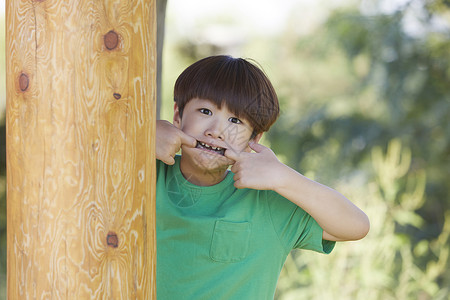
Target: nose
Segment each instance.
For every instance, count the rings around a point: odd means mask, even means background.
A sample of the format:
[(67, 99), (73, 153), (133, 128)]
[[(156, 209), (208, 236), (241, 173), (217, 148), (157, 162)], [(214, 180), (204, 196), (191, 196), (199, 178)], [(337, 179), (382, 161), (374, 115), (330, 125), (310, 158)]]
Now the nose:
[(211, 122), (210, 122), (206, 130), (205, 131), (205, 135), (212, 138), (217, 139), (224, 140), (225, 138), (225, 131), (226, 129), (224, 125), (219, 120), (215, 120)]

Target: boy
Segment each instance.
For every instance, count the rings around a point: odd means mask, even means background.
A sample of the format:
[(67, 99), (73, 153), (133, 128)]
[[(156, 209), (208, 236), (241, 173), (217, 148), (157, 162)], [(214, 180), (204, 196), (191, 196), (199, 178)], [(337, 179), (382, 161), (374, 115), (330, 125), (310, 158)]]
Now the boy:
[[(156, 205), (157, 219), (157, 296), (159, 300), (188, 299), (273, 299), (279, 273), (290, 250), (296, 248), (307, 249), (323, 253), (330, 253), (336, 241), (355, 240), (363, 238), (369, 230), (369, 221), (365, 214), (342, 195), (332, 189), (310, 180), (280, 162), (271, 150), (258, 143), (262, 135), (275, 121), (279, 113), (277, 96), (269, 80), (259, 68), (246, 60), (227, 56), (213, 56), (201, 60), (188, 67), (177, 79), (174, 91), (175, 102), (173, 124), (166, 121), (157, 121), (156, 138), (157, 175)], [(181, 148), (182, 156), (176, 155)]]

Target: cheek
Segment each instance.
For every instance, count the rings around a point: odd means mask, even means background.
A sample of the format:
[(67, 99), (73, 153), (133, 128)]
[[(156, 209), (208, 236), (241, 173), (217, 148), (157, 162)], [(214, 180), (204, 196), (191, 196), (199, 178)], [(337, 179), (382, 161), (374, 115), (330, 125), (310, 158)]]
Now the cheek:
[(195, 130), (195, 122), (190, 122), (190, 121), (187, 117), (186, 119), (182, 119), (184, 120), (180, 123), (180, 130), (181, 130), (186, 133), (187, 133), (191, 132)]
[(244, 151), (250, 151), (248, 144), (248, 143), (250, 140), (251, 133), (248, 133), (246, 132), (241, 134), (233, 136), (230, 136), (230, 145), (234, 150), (239, 152)]

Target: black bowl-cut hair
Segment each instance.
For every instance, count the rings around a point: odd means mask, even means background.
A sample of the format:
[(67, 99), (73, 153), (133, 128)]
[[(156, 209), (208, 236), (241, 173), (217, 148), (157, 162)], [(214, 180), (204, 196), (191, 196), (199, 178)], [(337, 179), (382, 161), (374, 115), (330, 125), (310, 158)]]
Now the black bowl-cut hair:
[(253, 128), (252, 138), (262, 132), (266, 132), (276, 120), (279, 114), (279, 102), (275, 91), (269, 79), (259, 67), (245, 59), (222, 55), (217, 56), (211, 56), (200, 60), (191, 65), (180, 74), (175, 84), (174, 91), (174, 99), (178, 106), (181, 118), (185, 105), (192, 99), (197, 98), (211, 101), (221, 108), (223, 104), (237, 117), (246, 119)]

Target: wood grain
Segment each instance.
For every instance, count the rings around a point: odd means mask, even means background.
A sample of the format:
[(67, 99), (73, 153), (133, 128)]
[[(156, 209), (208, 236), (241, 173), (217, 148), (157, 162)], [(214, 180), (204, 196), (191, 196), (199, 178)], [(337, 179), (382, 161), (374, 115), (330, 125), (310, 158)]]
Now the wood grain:
[(8, 299), (156, 299), (155, 286), (156, 247), (154, 202), (155, 198), (155, 167), (154, 144), (156, 88), (156, 29), (155, 0), (87, 0), (69, 1), (47, 0), (6, 0), (7, 108), (7, 147)]

